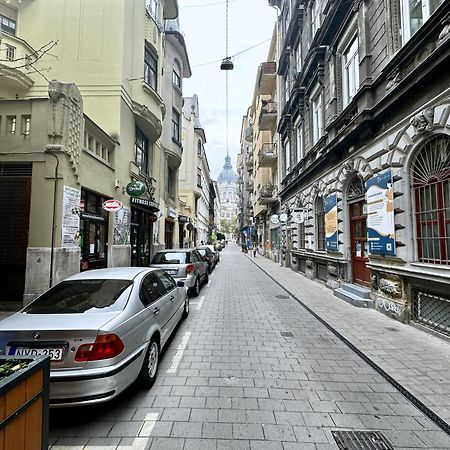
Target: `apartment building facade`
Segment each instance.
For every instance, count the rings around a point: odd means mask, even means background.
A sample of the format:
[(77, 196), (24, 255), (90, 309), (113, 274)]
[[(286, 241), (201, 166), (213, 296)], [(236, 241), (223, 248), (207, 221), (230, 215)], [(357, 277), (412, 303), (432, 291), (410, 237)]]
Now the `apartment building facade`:
[(448, 322), (450, 273), (449, 268), (450, 231), (448, 225), (450, 206), (450, 134), (449, 130), (450, 100), (448, 65), (450, 61), (449, 17), (450, 3), (442, 1), (373, 1), (333, 2), (326, 0), (305, 1), (299, 0), (284, 1), (268, 0), (279, 9), (278, 30), (280, 38), (278, 65), (279, 112), (278, 131), (281, 143), (280, 159), (282, 163), (279, 195), (282, 211), (287, 217), (283, 247), (283, 263), (311, 278), (319, 279), (335, 290), (335, 294), (358, 306), (372, 306), (382, 313), (402, 322), (413, 321), (441, 333), (450, 334)]
[[(159, 242), (157, 223), (165, 193), (158, 168), (164, 165), (167, 156), (160, 139), (165, 111), (162, 89), (163, 43), (164, 37), (163, 20), (178, 17), (177, 0), (144, 0), (101, 2), (70, 2), (65, 0), (5, 1), (0, 3), (1, 27), (0, 64), (0, 190), (2, 214), (0, 225), (2, 234), (1, 255), (2, 273), (10, 282), (4, 298), (28, 302), (52, 284), (73, 273), (94, 268), (129, 265), (146, 265)], [(106, 200), (114, 200), (111, 209), (123, 208), (115, 212), (108, 212), (102, 206)]]

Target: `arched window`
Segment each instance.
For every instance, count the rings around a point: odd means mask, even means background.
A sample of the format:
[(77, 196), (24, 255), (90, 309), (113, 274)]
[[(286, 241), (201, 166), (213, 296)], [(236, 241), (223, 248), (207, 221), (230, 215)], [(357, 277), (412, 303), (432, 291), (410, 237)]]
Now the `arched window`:
[(450, 265), (450, 138), (441, 135), (432, 138), (425, 143), (415, 157), (412, 164), (411, 173), (416, 224), (417, 253), (419, 262)]
[(321, 197), (317, 197), (315, 205), (316, 230), (316, 250), (325, 250), (325, 217), (324, 204), (323, 197), (319, 196)]
[(181, 70), (178, 61), (175, 61), (173, 68), (172, 78), (173, 84), (173, 85), (180, 89), (181, 89)]
[(198, 140), (197, 148), (197, 152), (198, 156), (202, 157), (202, 144), (201, 140)]
[(359, 176), (355, 175), (349, 184), (347, 191), (347, 201), (351, 201), (356, 200), (362, 198), (364, 198), (366, 192), (364, 183), (363, 179)]

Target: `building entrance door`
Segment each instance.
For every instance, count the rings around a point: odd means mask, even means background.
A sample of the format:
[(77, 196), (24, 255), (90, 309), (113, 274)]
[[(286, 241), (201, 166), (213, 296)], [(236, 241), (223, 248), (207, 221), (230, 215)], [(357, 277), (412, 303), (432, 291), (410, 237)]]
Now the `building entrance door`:
[(366, 214), (366, 205), (365, 200), (360, 200), (360, 201), (350, 204), (351, 246), (352, 264), (352, 282), (366, 286), (369, 286), (371, 273), (366, 264), (368, 261), (368, 246), (366, 224), (367, 215)]

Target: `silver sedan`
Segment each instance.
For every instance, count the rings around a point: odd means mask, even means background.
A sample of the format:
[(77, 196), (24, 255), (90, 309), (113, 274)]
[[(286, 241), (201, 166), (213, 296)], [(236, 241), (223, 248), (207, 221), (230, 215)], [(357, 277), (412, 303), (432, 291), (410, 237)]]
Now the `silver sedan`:
[(147, 268), (125, 267), (87, 271), (70, 277), (51, 288), (23, 309), (0, 322), (0, 352), (9, 355), (48, 355), (51, 360), (50, 406), (68, 406), (103, 402), (113, 398), (135, 381), (144, 388), (150, 388), (156, 379), (160, 352), (182, 317), (189, 313), (189, 300), (184, 282), (177, 282), (162, 270)]

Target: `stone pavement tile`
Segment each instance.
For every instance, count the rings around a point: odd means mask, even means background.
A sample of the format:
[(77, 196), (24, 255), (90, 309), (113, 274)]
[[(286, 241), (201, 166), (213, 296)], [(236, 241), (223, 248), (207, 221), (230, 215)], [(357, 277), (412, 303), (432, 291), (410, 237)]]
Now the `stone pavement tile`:
[(207, 438), (226, 439), (232, 436), (232, 423), (203, 423), (202, 436), (203, 438)]
[(281, 411), (279, 412), (275, 412), (276, 423), (280, 425), (290, 425), (305, 426), (305, 424), (302, 413), (298, 412), (285, 412)]
[(245, 389), (244, 387), (244, 396), (248, 398), (248, 397), (263, 398), (269, 398), (269, 394), (268, 389), (267, 389), (263, 387), (253, 387), (255, 388), (250, 387), (246, 387)]
[(283, 400), (283, 403), (285, 407), (284, 409), (287, 411), (302, 412), (313, 412), (312, 408), (308, 400)]
[[(185, 439), (163, 438), (154, 438), (151, 446), (151, 450), (183, 450), (185, 443)], [(135, 449), (130, 447), (130, 450), (135, 450)]]
[(228, 439), (226, 440), (217, 440), (217, 450), (250, 450), (250, 441), (248, 440), (234, 440)]
[(244, 410), (226, 409), (220, 409), (218, 412), (218, 421), (224, 423), (235, 423), (239, 422), (243, 423), (246, 422), (246, 411)]
[(190, 408), (164, 408), (163, 412), (160, 417), (159, 420), (164, 421), (188, 421), (190, 416), (191, 410)]
[(250, 443), (250, 449), (253, 450), (283, 450), (283, 445), (281, 442), (269, 441), (251, 440)]
[(367, 411), (363, 404), (355, 401), (337, 401), (336, 403), (342, 413), (359, 413), (363, 414)]
[(271, 441), (297, 441), (294, 433), (293, 427), (289, 425), (276, 425), (268, 424), (263, 426), (265, 439)]
[(109, 420), (116, 421), (125, 421), (132, 420), (132, 417), (135, 415), (137, 408), (115, 408), (108, 411), (102, 412), (102, 420), (109, 421)]
[(288, 389), (272, 388), (268, 388), (269, 396), (272, 399), (294, 399), (294, 395), (292, 391), (293, 390)]
[(258, 424), (232, 424), (232, 435), (233, 439), (259, 439), (263, 440), (264, 438), (263, 429), (262, 425)]
[[(364, 407), (366, 410), (367, 414), (386, 415), (396, 415), (392, 409), (387, 404), (379, 403), (373, 404), (375, 403), (369, 403), (365, 402), (367, 403), (362, 403)], [(396, 414), (399, 415), (410, 415), (408, 414)]]
[(382, 431), (382, 433), (396, 449), (405, 447), (422, 448), (429, 448), (419, 437), (417, 434), (411, 431), (388, 430)]
[(195, 396), (208, 397), (219, 397), (219, 387), (201, 386), (195, 388)]
[(206, 397), (181, 396), (179, 407), (182, 408), (204, 408), (206, 404)]
[(207, 409), (214, 408), (224, 408), (224, 409), (233, 407), (232, 406), (232, 399), (230, 398), (210, 397), (206, 397), (206, 407)]
[[(186, 439), (185, 441), (184, 450), (216, 450), (217, 448), (217, 440), (215, 439)], [(154, 449), (157, 450), (159, 449)]]
[(316, 448), (315, 444), (311, 443), (303, 443), (305, 442), (300, 443), (296, 442), (297, 443), (289, 442), (284, 442), (282, 443), (283, 447), (283, 450), (316, 450)]
[(186, 386), (207, 386), (208, 384), (208, 380), (210, 380), (206, 377), (198, 376), (194, 377), (188, 377), (186, 380)]
[(163, 395), (161, 396), (157, 396), (154, 401), (152, 406), (156, 408), (160, 407), (165, 408), (171, 408), (169, 407), (175, 408), (179, 406), (180, 401), (180, 397), (178, 396), (171, 396)]
[(274, 414), (272, 411), (256, 410), (245, 410), (245, 421), (242, 422), (244, 423), (271, 424), (275, 424), (276, 422)]
[(142, 422), (136, 421), (124, 421), (120, 422), (116, 422), (110, 431), (107, 437), (129, 437), (138, 436), (140, 430), (142, 426)]
[(164, 408), (137, 408), (135, 413), (131, 419), (131, 420), (135, 421), (154, 420), (158, 420), (161, 416), (164, 410)]
[(89, 438), (85, 437), (81, 438), (74, 438), (64, 437), (56, 440), (56, 442), (52, 445), (51, 450), (68, 450), (69, 447), (72, 450), (83, 450), (84, 446), (88, 445)]
[(258, 409), (258, 402), (265, 400), (266, 399), (246, 398), (232, 398), (232, 408), (235, 409)]
[[(290, 400), (273, 399), (269, 399), (259, 398), (258, 401), (259, 409), (265, 410), (276, 411), (286, 411), (285, 402)], [(257, 408), (252, 408), (255, 409)]]
[(170, 392), (171, 397), (172, 396), (194, 396), (195, 394), (195, 387), (193, 386), (175, 386), (177, 385), (173, 386)]
[(334, 425), (334, 424), (329, 414), (323, 413), (309, 413), (307, 412), (302, 414), (306, 425), (310, 427), (317, 426), (326, 427), (330, 427)]
[(190, 438), (202, 438), (202, 422), (175, 422), (172, 428), (171, 437)]
[(77, 435), (77, 436), (82, 437), (107, 437), (113, 426), (114, 426), (115, 422), (111, 421), (95, 421), (81, 428)]
[(59, 438), (64, 437), (76, 437), (80, 431), (82, 427), (77, 425), (75, 426), (66, 426), (55, 428), (54, 429), (50, 428), (49, 433), (49, 437), (55, 437)]
[(448, 450), (450, 447), (450, 436), (447, 435), (441, 432), (442, 431), (422, 431), (416, 432), (420, 439), (424, 441), (428, 446), (433, 447), (446, 449)]
[(120, 438), (92, 438), (90, 439), (89, 439), (88, 443), (84, 448), (83, 450), (115, 450), (119, 444), (120, 440)]
[(144, 421), (141, 429), (139, 433), (139, 437), (170, 437), (173, 424), (173, 422), (167, 421)]
[(358, 414), (339, 414), (331, 413), (330, 415), (337, 428), (364, 429), (365, 427), (363, 423), (359, 418)]
[(217, 422), (218, 420), (218, 414), (219, 410), (217, 409), (192, 409), (191, 412), (189, 420), (191, 422)]
[(293, 428), (296, 438), (298, 442), (307, 443), (329, 443), (329, 440), (324, 432), (321, 427), (312, 426), (314, 427), (293, 426)]
[(310, 404), (313, 411), (314, 412), (340, 412), (340, 410), (336, 403), (333, 401), (318, 401), (310, 400)]

